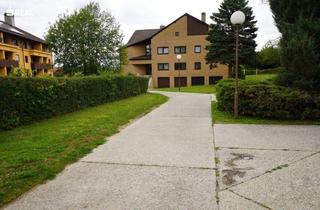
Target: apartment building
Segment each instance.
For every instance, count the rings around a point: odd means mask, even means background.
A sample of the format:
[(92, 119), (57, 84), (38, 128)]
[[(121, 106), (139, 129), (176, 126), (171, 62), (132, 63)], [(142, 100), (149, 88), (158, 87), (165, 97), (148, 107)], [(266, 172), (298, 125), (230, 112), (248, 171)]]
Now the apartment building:
[[(208, 44), (206, 37), (210, 26), (205, 21), (205, 13), (202, 13), (202, 18), (200, 20), (186, 13), (168, 25), (162, 26), (158, 29), (136, 30), (127, 44), (127, 49), (128, 61), (124, 68), (124, 72), (139, 75), (147, 75), (152, 78), (151, 87), (158, 88), (213, 84), (220, 79), (228, 77), (228, 68), (224, 65), (219, 65), (211, 69), (206, 63), (205, 58), (207, 52), (205, 48)], [(177, 60), (177, 55), (181, 55), (181, 59)]]
[(42, 75), (48, 73), (52, 68), (52, 54), (49, 50), (44, 40), (33, 35), (15, 26), (14, 14), (6, 13), (5, 12), (4, 17), (5, 21), (0, 21), (0, 76), (5, 76), (9, 75), (11, 70), (16, 67), (21, 67), (25, 69), (33, 70), (33, 75)]

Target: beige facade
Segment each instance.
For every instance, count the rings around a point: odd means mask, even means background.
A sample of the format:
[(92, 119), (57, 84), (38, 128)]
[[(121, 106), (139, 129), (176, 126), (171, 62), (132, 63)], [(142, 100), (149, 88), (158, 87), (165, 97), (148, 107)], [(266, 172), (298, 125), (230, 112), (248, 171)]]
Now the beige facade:
[[(163, 87), (172, 87), (181, 86), (202, 85), (200, 84), (209, 85), (219, 79), (228, 77), (228, 68), (224, 65), (220, 65), (217, 67), (212, 69), (206, 64), (205, 57), (207, 52), (205, 49), (208, 44), (206, 39), (208, 27), (205, 23), (187, 14), (185, 14), (165, 28), (161, 29), (153, 35), (150, 38), (128, 46), (127, 51), (129, 60), (127, 65), (123, 68), (125, 72), (140, 75), (150, 75), (152, 78), (152, 84), (154, 88)], [(168, 49), (168, 54), (159, 54), (157, 49), (162, 47)], [(169, 64), (169, 70), (159, 70), (159, 64)], [(185, 53), (175, 52), (175, 47), (185, 47), (186, 51)], [(177, 70), (181, 64), (186, 66), (185, 70)], [(145, 49), (148, 44), (151, 48), (151, 54)], [(181, 60), (177, 61), (177, 54), (181, 54)], [(199, 51), (195, 52), (195, 46)], [(199, 70), (199, 63), (201, 66)], [(196, 69), (196, 64), (198, 69)]]

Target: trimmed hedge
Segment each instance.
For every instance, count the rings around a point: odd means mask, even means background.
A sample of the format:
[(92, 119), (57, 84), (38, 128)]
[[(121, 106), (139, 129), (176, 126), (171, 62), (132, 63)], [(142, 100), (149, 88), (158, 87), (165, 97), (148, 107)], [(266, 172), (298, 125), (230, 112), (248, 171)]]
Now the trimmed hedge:
[(141, 94), (146, 92), (148, 87), (148, 79), (140, 77), (130, 76), (115, 75), (113, 76), (99, 76), (64, 78), (28, 78), (0, 77), (0, 129), (11, 129), (18, 126), (28, 124), (32, 122), (50, 118), (62, 114), (71, 112), (88, 107), (97, 105)]
[[(239, 114), (245, 116), (252, 116), (261, 118), (280, 119), (296, 119), (300, 120), (307, 119), (320, 119), (320, 96), (313, 96), (306, 92), (298, 90), (296, 90), (274, 85), (268, 82), (239, 81)], [(216, 87), (217, 91), (218, 110), (233, 113), (234, 91), (234, 80), (225, 80), (219, 82)]]

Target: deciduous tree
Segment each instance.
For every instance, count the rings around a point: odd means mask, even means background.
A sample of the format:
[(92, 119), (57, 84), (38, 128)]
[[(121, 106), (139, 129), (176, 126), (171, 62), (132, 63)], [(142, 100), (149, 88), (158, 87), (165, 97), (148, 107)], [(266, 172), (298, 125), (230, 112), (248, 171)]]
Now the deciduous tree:
[(118, 50), (122, 41), (122, 34), (120, 33), (119, 26), (114, 17), (108, 11), (102, 11), (98, 3), (91, 2), (86, 6), (70, 14), (63, 14), (54, 24), (50, 26), (46, 39), (49, 46), (55, 55), (56, 63), (63, 65), (64, 71), (69, 74), (73, 74), (76, 72), (80, 72), (85, 75), (96, 74), (102, 69), (109, 68), (113, 69), (119, 67), (120, 64)]

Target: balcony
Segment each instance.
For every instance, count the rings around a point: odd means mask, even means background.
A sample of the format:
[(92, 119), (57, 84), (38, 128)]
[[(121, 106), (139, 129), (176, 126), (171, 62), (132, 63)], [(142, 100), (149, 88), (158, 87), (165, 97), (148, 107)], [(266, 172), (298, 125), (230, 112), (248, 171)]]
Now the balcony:
[(31, 68), (37, 70), (42, 70), (42, 69), (46, 70), (51, 69), (52, 65), (51, 64), (39, 63), (31, 63)]
[(142, 55), (144, 56), (139, 56), (130, 58), (130, 60), (151, 60), (151, 55)]
[(2, 59), (1, 61), (0, 59), (0, 68), (7, 67), (13, 67), (11, 66), (15, 67), (18, 67), (19, 65), (19, 61), (13, 60), (6, 60)]

